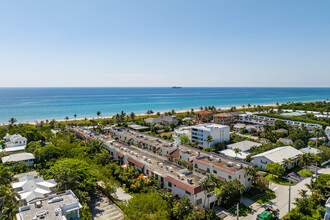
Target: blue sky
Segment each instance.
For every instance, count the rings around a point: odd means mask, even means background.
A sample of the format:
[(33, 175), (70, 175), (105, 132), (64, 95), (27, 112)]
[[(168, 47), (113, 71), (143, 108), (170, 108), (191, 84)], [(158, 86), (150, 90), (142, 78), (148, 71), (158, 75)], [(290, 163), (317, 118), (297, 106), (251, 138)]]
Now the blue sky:
[(89, 0), (52, 1), (36, 0), (7, 1), (3, 0), (0, 6), (0, 86), (16, 87), (23, 86), (125, 86), (206, 86), (330, 86), (330, 0), (309, 1), (299, 0), (293, 1), (217, 0), (202, 1), (188, 0), (169, 0), (163, 1), (147, 0), (131, 1)]

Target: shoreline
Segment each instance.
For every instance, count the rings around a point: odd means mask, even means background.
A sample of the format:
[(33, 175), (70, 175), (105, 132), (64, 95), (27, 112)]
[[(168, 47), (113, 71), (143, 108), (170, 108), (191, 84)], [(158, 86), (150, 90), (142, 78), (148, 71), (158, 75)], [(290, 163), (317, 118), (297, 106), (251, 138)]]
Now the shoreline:
[[(109, 116), (91, 117), (87, 117), (72, 119), (72, 118), (67, 120), (63, 119), (57, 119), (59, 120), (53, 119), (57, 122), (63, 122), (82, 121), (86, 119), (88, 120), (101, 119), (112, 119), (116, 114)], [(216, 109), (221, 110), (225, 110), (225, 111), (229, 110), (233, 107), (237, 108), (235, 109), (240, 109), (253, 108), (253, 105), (250, 106), (252, 107), (247, 107), (246, 105), (242, 105), (240, 106), (233, 106), (219, 107), (215, 107)], [(36, 125), (40, 123), (41, 121), (45, 122), (46, 120), (47, 119), (43, 120), (38, 120), (29, 122), (25, 122), (17, 123), (15, 124), (25, 124)], [(157, 114), (157, 112), (152, 113), (154, 114), (148, 114), (144, 113), (138, 114), (134, 114), (137, 116), (153, 116)], [(258, 104), (255, 106), (259, 105), (265, 107), (273, 107), (277, 106), (276, 103), (274, 104)], [(184, 113), (188, 111), (189, 111), (190, 113), (191, 109), (181, 110), (176, 110), (174, 109), (176, 113)], [(172, 111), (170, 110), (168, 111), (164, 111), (160, 112), (160, 114), (164, 114), (167, 112)], [(8, 123), (6, 124), (2, 124), (2, 126), (6, 126), (11, 125)], [(199, 109), (194, 109), (194, 111), (199, 111)], [(280, 105), (284, 103), (279, 103)], [(52, 119), (53, 120), (48, 120), (50, 121), (54, 120)]]

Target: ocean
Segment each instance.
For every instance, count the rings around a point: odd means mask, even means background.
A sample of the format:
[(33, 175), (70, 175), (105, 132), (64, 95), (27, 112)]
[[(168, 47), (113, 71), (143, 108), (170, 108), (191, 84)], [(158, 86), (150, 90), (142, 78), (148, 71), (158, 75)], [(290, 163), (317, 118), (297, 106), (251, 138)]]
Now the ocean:
[(74, 114), (77, 114), (77, 118), (93, 117), (97, 117), (96, 113), (100, 110), (101, 116), (109, 116), (124, 111), (127, 113), (134, 112), (138, 114), (144, 113), (148, 110), (152, 110), (156, 112), (175, 110), (189, 110), (192, 108), (197, 109), (201, 106), (229, 107), (230, 106), (268, 104), (304, 101), (314, 101), (330, 99), (330, 88), (237, 88), (223, 88), (219, 87), (215, 88), (199, 88), (195, 87), (171, 88), (160, 87), (156, 88), (122, 88), (0, 88), (0, 124), (8, 123), (8, 120), (13, 117), (19, 122), (30, 122), (44, 120), (63, 119), (67, 116), (72, 119)]

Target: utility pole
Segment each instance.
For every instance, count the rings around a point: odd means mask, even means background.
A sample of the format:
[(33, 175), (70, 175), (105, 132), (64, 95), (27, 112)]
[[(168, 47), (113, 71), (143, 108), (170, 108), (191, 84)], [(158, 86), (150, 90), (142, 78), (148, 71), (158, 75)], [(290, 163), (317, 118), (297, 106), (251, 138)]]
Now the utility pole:
[(317, 168), (317, 161), (315, 164), (315, 168), (316, 180), (318, 175)]
[(239, 220), (239, 203), (237, 203), (237, 220)]
[(290, 212), (291, 206), (290, 208), (291, 204), (291, 180), (289, 180), (289, 201), (288, 208), (288, 212)]

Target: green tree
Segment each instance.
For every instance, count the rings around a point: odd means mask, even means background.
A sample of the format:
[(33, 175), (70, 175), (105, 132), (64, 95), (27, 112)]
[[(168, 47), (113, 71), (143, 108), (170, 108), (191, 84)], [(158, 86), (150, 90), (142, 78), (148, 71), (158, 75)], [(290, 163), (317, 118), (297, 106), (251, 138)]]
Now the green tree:
[(181, 137), (180, 135), (180, 139), (179, 137), (181, 144), (185, 145), (189, 144), (190, 140), (188, 136), (186, 135), (182, 135)]
[(74, 118), (76, 122), (76, 120), (77, 114), (74, 114)]
[(8, 121), (11, 125), (15, 125), (13, 124), (16, 123), (18, 121), (14, 118), (10, 118), (10, 120)]
[(102, 112), (98, 111), (97, 112), (98, 119), (100, 117), (101, 113)]
[(162, 220), (169, 219), (169, 208), (167, 203), (158, 193), (152, 192), (148, 192), (150, 193), (144, 193), (136, 194), (133, 198), (129, 200), (124, 202), (123, 205), (124, 219), (131, 220), (135, 220), (146, 219), (144, 220), (153, 219), (157, 219)]
[(269, 172), (273, 175), (277, 175), (282, 176), (285, 172), (285, 168), (281, 165), (277, 163), (269, 163), (266, 165), (266, 169), (265, 170)]
[(217, 196), (218, 200), (219, 203), (225, 207), (227, 207), (227, 208), (237, 203), (240, 199), (242, 195), (242, 191), (246, 188), (245, 187), (240, 181), (235, 179), (236, 180), (230, 181), (226, 181), (221, 184), (220, 187), (215, 189), (215, 192)]
[(135, 119), (135, 114), (136, 113), (132, 112), (130, 114), (131, 119), (134, 121)]
[(203, 141), (206, 141), (208, 143), (208, 147), (210, 147), (210, 143), (214, 141), (213, 137), (210, 135), (208, 135), (206, 139)]
[(235, 156), (236, 154), (235, 159), (237, 159), (237, 155), (242, 153), (239, 151), (242, 151), (238, 148), (235, 148), (234, 150)]

